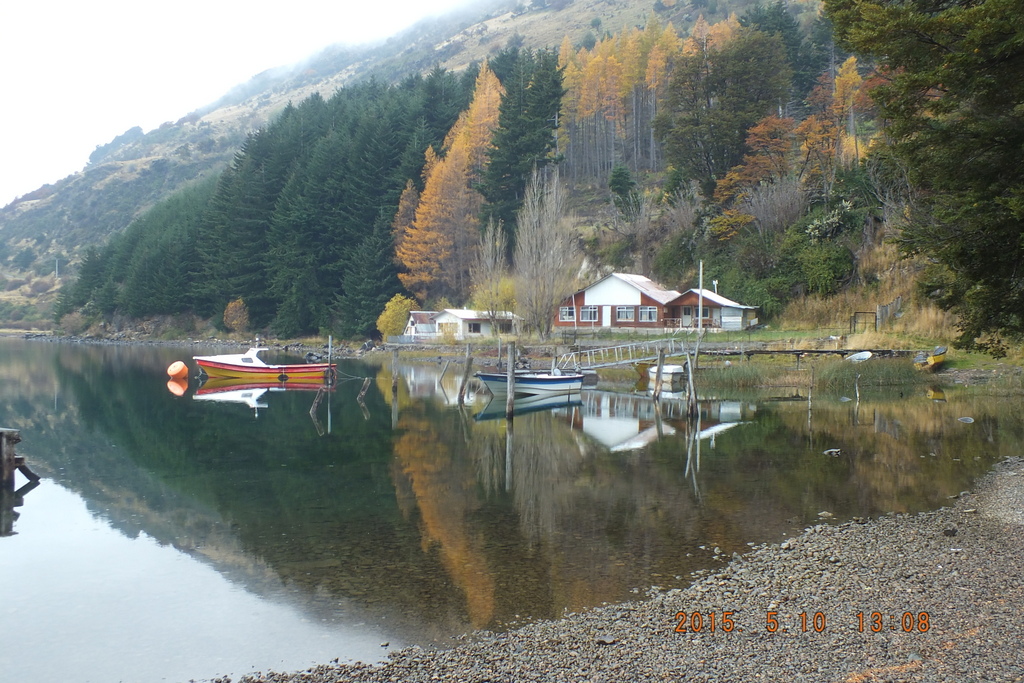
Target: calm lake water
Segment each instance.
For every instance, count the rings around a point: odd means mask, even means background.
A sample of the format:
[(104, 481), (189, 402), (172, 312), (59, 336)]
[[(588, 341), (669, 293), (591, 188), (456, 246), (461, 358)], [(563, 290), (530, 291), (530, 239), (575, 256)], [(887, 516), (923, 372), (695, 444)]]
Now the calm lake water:
[[(714, 548), (727, 556), (761, 542), (776, 542), (831, 514), (830, 521), (942, 506), (1002, 457), (1021, 454), (1024, 429), (1018, 403), (947, 388), (941, 397), (916, 387), (905, 391), (815, 394), (813, 404), (789, 391), (702, 401), (700, 430), (688, 429), (677, 403), (665, 400), (659, 413), (647, 397), (591, 390), (562, 405), (519, 414), (509, 440), (502, 406), (488, 405), (487, 391), (470, 392), (462, 409), (456, 403), (460, 370), (431, 364), (398, 364), (398, 394), (392, 399), (392, 368), (348, 361), (339, 366), (344, 378), (331, 393), (269, 390), (257, 397), (199, 391), (194, 379), (183, 397), (169, 391), (165, 369), (171, 362), (216, 349), (96, 346), (0, 339), (0, 425), (22, 431), (17, 451), (43, 480), (3, 512), (11, 533), (0, 537), (0, 631), (17, 646), (0, 648), (0, 670), (13, 681), (184, 681), (270, 669), (294, 670), (335, 659), (373, 661), (406, 644), (443, 644), (473, 629), (497, 629), (642, 595), (647, 586), (685, 586), (692, 570), (719, 565)], [(372, 379), (363, 401), (357, 399), (366, 376)]]

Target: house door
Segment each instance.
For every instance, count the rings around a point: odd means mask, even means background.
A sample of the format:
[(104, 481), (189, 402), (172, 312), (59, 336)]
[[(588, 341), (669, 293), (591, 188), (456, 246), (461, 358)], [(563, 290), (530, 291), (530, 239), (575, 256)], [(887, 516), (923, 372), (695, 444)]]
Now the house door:
[(608, 327), (612, 326), (612, 306), (607, 305), (602, 307), (602, 319), (600, 323), (601, 327)]

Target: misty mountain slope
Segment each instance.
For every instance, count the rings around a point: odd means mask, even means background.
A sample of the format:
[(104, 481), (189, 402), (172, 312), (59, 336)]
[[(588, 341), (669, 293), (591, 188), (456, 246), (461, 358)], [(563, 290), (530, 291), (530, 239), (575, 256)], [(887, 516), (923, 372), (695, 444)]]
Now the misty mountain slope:
[[(433, 54), (433, 46), (492, 13), (493, 5), (502, 3), (486, 2), (441, 18), (424, 20), (409, 30), (377, 45), (355, 47), (334, 46), (298, 65), (269, 70), (236, 87), (214, 104), (143, 134), (140, 129), (132, 129), (108, 142), (100, 142), (83, 170), (28, 193), (0, 210), (0, 260), (6, 275), (27, 270), (50, 272), (55, 257), (74, 262), (84, 246), (103, 243), (111, 234), (120, 231), (144, 211), (179, 188), (227, 166), (249, 133), (265, 125), (290, 102), (300, 102), (316, 91), (328, 95), (392, 62), (386, 69), (397, 77), (419, 69), (418, 65), (401, 66), (412, 50)], [(11, 262), (19, 254), (18, 264)]]
[[(52, 272), (55, 259), (74, 265), (86, 246), (103, 243), (148, 208), (189, 183), (218, 172), (229, 163), (249, 132), (262, 127), (290, 102), (298, 103), (317, 91), (327, 97), (343, 86), (372, 76), (389, 82), (439, 66), (457, 70), (515, 43), (532, 48), (557, 48), (566, 34), (575, 43), (645, 24), (652, 15), (683, 30), (700, 13), (689, 5), (671, 0), (553, 0), (543, 7), (536, 1), (530, 8), (510, 0), (490, 0), (442, 17), (424, 20), (412, 28), (375, 46), (332, 46), (299, 65), (269, 70), (227, 92), (218, 102), (146, 133), (134, 128), (109, 143), (99, 144), (88, 165), (80, 172), (29, 193), (0, 210), (0, 266), (7, 277), (33, 271), (39, 275)], [(707, 17), (722, 16), (752, 4), (746, 0), (735, 0), (710, 14), (706, 5), (702, 10)]]

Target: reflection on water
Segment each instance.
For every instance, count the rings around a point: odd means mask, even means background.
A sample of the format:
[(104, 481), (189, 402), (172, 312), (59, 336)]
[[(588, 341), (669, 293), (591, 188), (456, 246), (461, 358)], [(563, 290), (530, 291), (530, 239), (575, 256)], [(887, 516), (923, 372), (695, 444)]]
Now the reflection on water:
[[(461, 372), (439, 365), (407, 365), (375, 367), (350, 361), (339, 368), (349, 380), (326, 393), (242, 387), (236, 402), (206, 402), (193, 381), (180, 398), (166, 388), (165, 366), (200, 349), (91, 347), (6, 340), (0, 343), (0, 407), (3, 424), (23, 432), (18, 450), (45, 479), (42, 487), (25, 495), (10, 538), (0, 538), (0, 577), (18, 574), (32, 600), (0, 615), (3, 633), (66, 627), (59, 641), (103, 626), (66, 617), (69, 603), (85, 615), (99, 608), (67, 596), (87, 592), (111, 575), (143, 597), (122, 610), (184, 632), (213, 633), (210, 659), (188, 677), (240, 674), (253, 668), (301, 668), (306, 663), (279, 665), (288, 652), (319, 659), (380, 657), (380, 643), (441, 643), (472, 628), (495, 628), (636, 596), (650, 585), (683, 585), (691, 571), (720, 563), (708, 549), (720, 547), (726, 557), (754, 543), (780, 540), (830, 512), (835, 520), (942, 506), (999, 457), (1020, 453), (1021, 419), (1007, 402), (959, 395), (954, 389), (911, 397), (869, 395), (847, 402), (840, 396), (752, 396), (700, 401), (700, 421), (687, 421), (681, 402), (597, 391), (517, 405), (512, 423), (484, 391), (469, 391), (463, 408), (457, 400)], [(155, 636), (135, 646), (153, 660), (173, 658), (182, 644), (171, 637)], [(117, 658), (107, 680), (167, 678)], [(69, 563), (61, 548), (83, 547), (90, 561), (59, 577), (53, 573)], [(88, 657), (112, 659), (100, 645), (82, 637), (77, 665), (88, 669)], [(304, 620), (313, 631), (278, 632), (272, 625), (282, 619)], [(189, 572), (206, 577), (194, 586), (177, 575)], [(115, 553), (104, 550), (119, 543), (136, 548)], [(87, 509), (70, 515), (58, 511), (76, 504)], [(53, 652), (43, 651), (25, 661), (51, 659)], [(256, 614), (273, 606), (286, 616)], [(38, 669), (22, 678), (52, 678)], [(304, 649), (309, 642), (324, 644), (321, 652)]]
[(195, 555), (160, 543), (143, 532), (131, 537), (114, 530), (79, 497), (53, 482), (46, 482), (31, 496), (32, 513), (19, 522), (19, 535), (5, 540), (0, 555), (0, 579), (7, 588), (0, 620), (5, 634), (18, 640), (18, 647), (0, 650), (0, 663), (6, 681), (90, 681), (149, 680), (183, 681), (254, 669), (299, 669), (340, 656), (366, 660), (380, 657), (380, 643), (387, 639), (379, 629), (338, 619), (317, 618), (295, 607), (286, 586), (265, 581), (258, 595), (228, 581), (207, 563), (195, 561)]

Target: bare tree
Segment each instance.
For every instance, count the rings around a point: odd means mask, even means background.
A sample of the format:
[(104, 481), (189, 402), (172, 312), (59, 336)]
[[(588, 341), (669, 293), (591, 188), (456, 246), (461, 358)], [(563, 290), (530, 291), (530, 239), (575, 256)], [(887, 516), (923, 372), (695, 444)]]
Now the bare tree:
[(657, 201), (653, 192), (632, 192), (621, 205), (621, 210), (612, 224), (612, 230), (625, 240), (633, 256), (635, 271), (645, 275), (650, 275), (653, 260), (657, 245), (660, 241), (665, 226), (656, 220)]
[(535, 170), (525, 195), (523, 206), (517, 217), (517, 233), (514, 260), (516, 277), (517, 307), (527, 331), (536, 329), (542, 340), (550, 336), (555, 309), (564, 298), (572, 293), (581, 261), (581, 253), (575, 229), (576, 217), (568, 211), (567, 192), (560, 181), (557, 168), (548, 168), (543, 174)]
[(511, 310), (515, 302), (514, 289), (510, 287), (506, 265), (507, 238), (501, 222), (491, 218), (481, 234), (475, 262), (471, 269), (471, 275), (474, 305), (478, 310), (485, 311), (492, 324), (492, 328), (497, 330), (496, 322), (499, 312)]
[(687, 236), (686, 244), (691, 250), (695, 249), (697, 244), (702, 236), (702, 227), (700, 219), (700, 214), (704, 201), (697, 184), (693, 182), (690, 187), (678, 190), (667, 200), (666, 205), (661, 217), (661, 222), (665, 224), (666, 236), (671, 237), (681, 233)]
[(882, 210), (882, 225), (891, 228), (898, 228), (904, 224), (907, 216), (917, 213), (915, 207), (919, 201), (916, 190), (909, 179), (908, 169), (898, 158), (890, 154), (871, 154), (866, 158), (865, 166), (872, 190), (880, 202)]
[(745, 193), (738, 207), (739, 211), (754, 217), (754, 225), (763, 243), (767, 244), (773, 235), (780, 233), (801, 218), (806, 211), (808, 200), (806, 194), (801, 188), (800, 181), (791, 177), (768, 183), (760, 183)]

